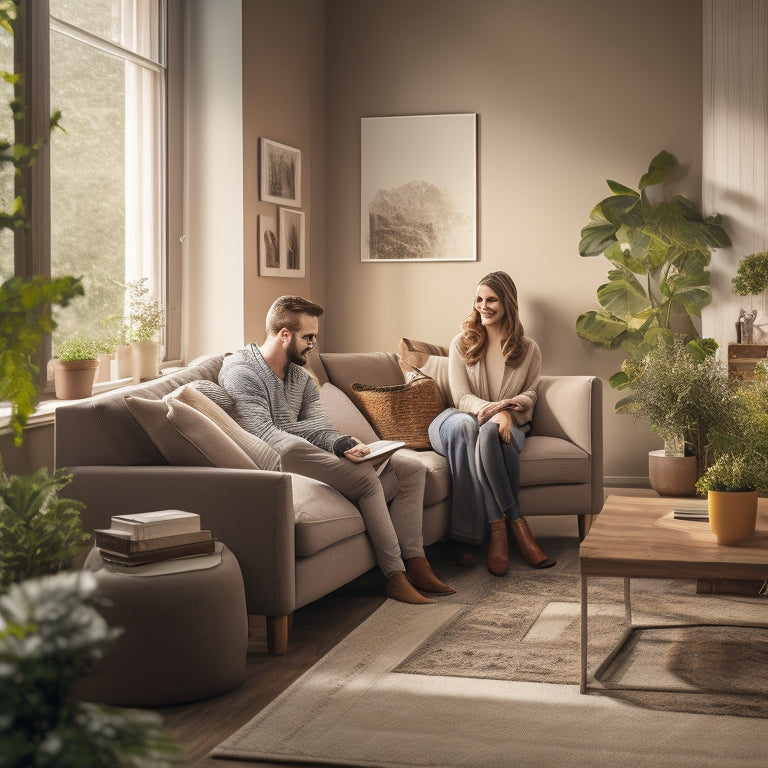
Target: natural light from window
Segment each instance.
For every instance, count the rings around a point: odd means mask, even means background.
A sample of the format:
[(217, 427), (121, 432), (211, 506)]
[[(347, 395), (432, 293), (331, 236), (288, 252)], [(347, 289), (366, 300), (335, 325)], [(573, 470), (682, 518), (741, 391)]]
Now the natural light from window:
[(51, 140), (51, 270), (53, 275), (83, 275), (86, 294), (61, 314), (59, 328), (53, 342), (77, 330), (106, 336), (120, 326), (127, 282), (146, 276), (153, 295), (162, 297), (165, 231), (165, 61), (162, 0), (50, 0), (51, 108), (61, 110), (64, 132), (56, 130)]

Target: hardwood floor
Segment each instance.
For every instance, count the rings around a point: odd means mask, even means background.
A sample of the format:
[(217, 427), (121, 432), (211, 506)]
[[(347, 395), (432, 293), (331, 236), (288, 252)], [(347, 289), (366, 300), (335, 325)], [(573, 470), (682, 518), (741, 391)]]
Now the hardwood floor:
[(242, 765), (251, 767), (285, 765), (274, 763), (242, 763), (238, 761), (205, 759), (210, 750), (243, 725), (275, 698), (380, 606), (385, 600), (383, 578), (374, 570), (346, 587), (297, 611), (294, 616), (288, 654), (281, 656), (271, 656), (267, 653), (264, 617), (250, 616), (250, 633), (245, 682), (237, 689), (212, 699), (185, 705), (158, 709), (168, 730), (184, 751), (184, 759), (179, 765), (183, 768), (227, 768)]

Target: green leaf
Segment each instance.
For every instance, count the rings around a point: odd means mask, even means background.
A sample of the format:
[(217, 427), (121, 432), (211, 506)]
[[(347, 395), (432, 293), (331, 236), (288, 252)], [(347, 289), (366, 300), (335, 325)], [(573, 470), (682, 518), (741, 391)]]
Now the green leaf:
[(598, 300), (603, 308), (613, 317), (624, 320), (625, 324), (629, 324), (637, 314), (651, 307), (647, 296), (634, 276), (632, 279), (617, 279), (600, 286), (597, 291)]
[(639, 184), (639, 189), (643, 189), (663, 182), (671, 171), (677, 166), (677, 161), (673, 155), (666, 151), (662, 151), (653, 158), (646, 173), (641, 178)]
[(607, 182), (609, 189), (616, 195), (630, 196), (639, 197), (639, 193), (631, 188), (610, 179)]
[(578, 335), (588, 341), (610, 348), (617, 348), (621, 342), (622, 335), (626, 333), (626, 324), (615, 319), (604, 313), (590, 310), (579, 316), (576, 322), (576, 331)]
[(582, 256), (597, 256), (602, 254), (610, 244), (615, 242), (615, 226), (603, 221), (598, 221), (584, 226), (581, 231), (581, 239), (579, 245), (579, 254)]

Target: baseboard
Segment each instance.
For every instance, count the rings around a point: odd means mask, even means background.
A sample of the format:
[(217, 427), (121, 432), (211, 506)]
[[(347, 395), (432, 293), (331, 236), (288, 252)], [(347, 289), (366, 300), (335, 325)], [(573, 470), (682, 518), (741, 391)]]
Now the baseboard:
[(639, 488), (650, 489), (651, 487), (648, 476), (604, 476), (604, 486), (611, 488)]

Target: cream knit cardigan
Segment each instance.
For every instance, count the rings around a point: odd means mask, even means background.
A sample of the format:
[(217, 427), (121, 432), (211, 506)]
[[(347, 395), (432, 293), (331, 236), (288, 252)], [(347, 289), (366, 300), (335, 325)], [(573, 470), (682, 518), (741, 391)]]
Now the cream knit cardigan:
[[(451, 341), (449, 352), (449, 380), (451, 393), (456, 409), (476, 415), (486, 404), (492, 403), (485, 359), (481, 359), (475, 366), (468, 366), (459, 352), (458, 342), (460, 334)], [(499, 393), (499, 400), (514, 398), (525, 406), (522, 412), (512, 412), (516, 425), (521, 426), (530, 422), (537, 399), (536, 388), (540, 380), (541, 366), (541, 352), (536, 342), (525, 336), (527, 343), (527, 352), (516, 368), (506, 365)]]

